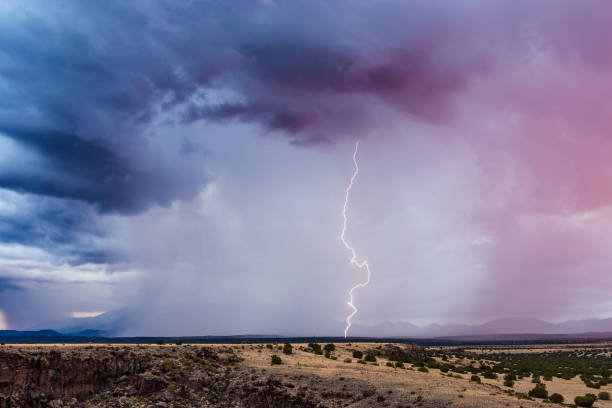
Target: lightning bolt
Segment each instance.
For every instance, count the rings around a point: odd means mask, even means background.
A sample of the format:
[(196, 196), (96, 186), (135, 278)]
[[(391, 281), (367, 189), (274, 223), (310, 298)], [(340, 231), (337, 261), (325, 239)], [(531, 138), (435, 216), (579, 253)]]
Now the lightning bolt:
[(351, 321), (358, 311), (357, 307), (354, 304), (354, 291), (359, 288), (367, 286), (370, 282), (371, 274), (370, 268), (367, 260), (359, 261), (357, 254), (354, 248), (347, 242), (345, 238), (348, 220), (347, 213), (347, 209), (349, 200), (349, 196), (355, 180), (359, 172), (359, 168), (357, 159), (357, 155), (359, 147), (359, 140), (356, 140), (353, 157), (354, 170), (349, 183), (345, 191), (345, 199), (342, 212), (343, 218), (343, 224), (340, 239), (342, 243), (351, 254), (350, 263), (360, 269), (365, 269), (367, 273), (367, 278), (365, 282), (358, 283), (349, 290), (349, 301), (347, 304), (352, 308), (352, 312), (346, 317), (346, 326), (344, 332), (345, 339), (351, 326)]

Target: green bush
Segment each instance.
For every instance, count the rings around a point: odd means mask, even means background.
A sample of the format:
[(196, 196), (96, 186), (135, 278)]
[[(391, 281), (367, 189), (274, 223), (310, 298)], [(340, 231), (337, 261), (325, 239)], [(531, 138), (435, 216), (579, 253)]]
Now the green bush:
[(481, 381), (480, 377), (477, 375), (472, 375), (470, 379), (470, 381), (476, 382), (480, 383)]
[(374, 395), (375, 394), (375, 390), (363, 390), (362, 394), (364, 398), (367, 398)]
[(505, 379), (504, 382), (504, 386), (511, 387), (513, 387), (514, 383), (514, 381), (510, 379)]
[(266, 344), (266, 348), (270, 349), (271, 351), (273, 348), (274, 347), (270, 344)]
[(610, 393), (605, 391), (598, 393), (598, 399), (606, 401), (609, 401), (610, 399)]
[(551, 402), (559, 404), (564, 402), (564, 398), (561, 394), (557, 393), (553, 393), (549, 398)]
[(280, 365), (282, 363), (282, 359), (277, 355), (275, 354), (271, 356), (271, 365)]
[(179, 340), (174, 343), (179, 346), (180, 346), (184, 343), (183, 342)]
[(352, 360), (349, 358), (345, 358), (344, 361), (344, 363), (352, 363)]
[(487, 379), (494, 379), (498, 378), (498, 375), (495, 373), (491, 371), (486, 371), (484, 372), (483, 373), (483, 377)]
[(330, 353), (334, 351), (335, 349), (335, 345), (331, 343), (324, 345), (324, 350), (330, 352)]
[(0, 341), (0, 345), (4, 346), (6, 344), (5, 341)]
[(370, 362), (375, 362), (377, 361), (376, 357), (372, 354), (367, 354), (364, 359), (365, 361)]
[(394, 366), (393, 362), (390, 362), (390, 361), (386, 363), (386, 366), (389, 367), (394, 367)]
[(420, 367), (419, 366), (418, 371), (426, 373), (430, 371), (425, 367)]
[(166, 342), (162, 339), (158, 339), (156, 342), (157, 345), (164, 345), (165, 343)]
[(577, 406), (584, 407), (592, 407), (596, 399), (594, 395), (592, 394), (588, 394), (584, 396), (579, 396), (575, 397), (574, 401)]
[(314, 351), (314, 354), (318, 355), (322, 355), (323, 353), (321, 346), (317, 343), (310, 343), (309, 342), (308, 347)]
[(326, 350), (324, 354), (325, 358), (330, 358), (331, 356), (330, 352)]
[(546, 399), (548, 397), (548, 393), (544, 384), (538, 383), (537, 383), (533, 389), (528, 392), (528, 394), (530, 397)]
[(395, 367), (398, 368), (403, 368), (401, 369), (405, 368), (404, 365), (404, 363), (399, 361), (397, 362), (395, 362)]
[(291, 344), (287, 342), (287, 343), (284, 344), (283, 349), (283, 353), (287, 355), (291, 355), (293, 350), (293, 348)]
[(361, 351), (355, 350), (354, 350), (352, 354), (353, 358), (360, 359), (363, 357), (363, 353)]

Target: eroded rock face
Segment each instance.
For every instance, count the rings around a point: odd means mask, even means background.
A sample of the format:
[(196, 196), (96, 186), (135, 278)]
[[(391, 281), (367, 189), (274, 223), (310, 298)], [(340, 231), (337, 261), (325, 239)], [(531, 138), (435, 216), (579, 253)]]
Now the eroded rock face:
[(414, 359), (424, 361), (427, 357), (425, 350), (423, 347), (415, 345), (384, 344), (374, 348), (368, 349), (367, 353), (393, 360), (408, 362)]
[(49, 406), (52, 401), (60, 399), (84, 399), (112, 385), (116, 379), (125, 376), (133, 376), (143, 370), (142, 362), (136, 355), (114, 350), (107, 351), (93, 350), (87, 353), (80, 353), (62, 352), (57, 350), (41, 351), (35, 350), (31, 352), (11, 351), (6, 349), (0, 351), (0, 408), (19, 407), (38, 407)]
[(315, 408), (318, 404), (305, 398), (305, 396), (299, 393), (296, 395), (292, 395), (286, 392), (283, 385), (280, 381), (270, 379), (266, 382), (265, 387), (259, 389), (247, 390), (245, 399), (249, 402), (247, 406), (255, 408), (268, 408), (272, 407), (277, 408)]
[(229, 347), (218, 346), (215, 350), (204, 346), (163, 347), (151, 346), (101, 346), (17, 346), (0, 348), (0, 408), (54, 408), (165, 407), (264, 407), (269, 408), (314, 407), (318, 404), (299, 393), (289, 392), (287, 387), (277, 380), (253, 381), (252, 369), (240, 366), (242, 359)]

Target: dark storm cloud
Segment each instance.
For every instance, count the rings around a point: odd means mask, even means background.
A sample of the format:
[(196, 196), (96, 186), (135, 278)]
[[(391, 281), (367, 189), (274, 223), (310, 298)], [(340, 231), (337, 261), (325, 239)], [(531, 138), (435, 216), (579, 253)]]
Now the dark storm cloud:
[[(199, 148), (177, 136), (158, 135), (157, 126), (187, 124), (197, 120), (255, 122), (264, 130), (289, 134), (293, 144), (304, 145), (327, 142), (336, 138), (336, 130), (368, 127), (368, 107), (360, 99), (373, 97), (406, 113), (432, 122), (449, 118), (449, 96), (464, 88), (473, 60), (451, 57), (432, 40), (420, 19), (424, 16), (447, 27), (447, 11), (419, 1), (408, 5), (387, 2), (372, 10), (368, 2), (356, 2), (349, 7), (324, 2), (266, 5), (254, 2), (108, 2), (102, 3), (60, 2), (51, 6), (33, 1), (5, 7), (0, 16), (0, 138), (10, 139), (20, 152), (1, 158), (0, 187), (19, 193), (64, 200), (64, 210), (50, 212), (44, 205), (28, 217), (4, 216), (2, 240), (51, 248), (81, 241), (76, 236), (91, 234), (86, 225), (94, 220), (95, 212), (133, 214), (155, 205), (167, 206), (174, 200), (190, 200), (206, 182), (202, 155), (191, 157)], [(89, 204), (95, 211), (82, 209), (76, 202)], [(104, 259), (83, 253), (86, 259)], [(32, 160), (23, 161), (24, 151)]]
[[(260, 3), (253, 1), (216, 1), (182, 2), (163, 1), (53, 2), (22, 1), (0, 7), (0, 147), (8, 140), (6, 151), (0, 152), (0, 187), (26, 196), (32, 210), (2, 215), (2, 241), (32, 245), (63, 254), (82, 254), (83, 259), (104, 260), (104, 251), (89, 243), (104, 234), (92, 227), (99, 213), (134, 215), (155, 206), (169, 206), (173, 201), (192, 199), (207, 182), (205, 148), (171, 131), (200, 120), (221, 123), (236, 121), (258, 125), (252, 130), (283, 135), (295, 145), (323, 144), (376, 131), (386, 123), (380, 111), (391, 111), (410, 121), (449, 126), (457, 116), (458, 99), (484, 78), (494, 77), (497, 91), (482, 97), (483, 104), (545, 117), (564, 110), (563, 118), (584, 111), (585, 124), (599, 123), (607, 111), (592, 109), (597, 103), (584, 103), (582, 109), (562, 96), (551, 102), (547, 87), (540, 98), (512, 75), (541, 47), (560, 67), (564, 61), (578, 61), (589, 67), (609, 68), (610, 58), (601, 42), (607, 32), (612, 8), (598, 1), (578, 5), (571, 1), (533, 3), (510, 1), (316, 1)], [(540, 154), (531, 137), (519, 148)], [(481, 109), (461, 100), (463, 109)], [(528, 162), (549, 164), (538, 157)], [(555, 158), (550, 165), (565, 162)]]
[[(107, 248), (102, 247), (96, 242), (104, 236), (103, 228), (96, 222), (96, 212), (91, 206), (77, 200), (70, 200), (26, 194), (19, 194), (15, 204), (16, 209), (8, 214), (0, 213), (0, 236), (3, 244), (15, 244), (38, 248), (47, 251), (63, 261), (73, 264), (78, 264), (90, 262), (96, 263), (117, 260), (121, 257)], [(0, 200), (10, 201), (11, 197), (6, 197), (6, 190), (0, 190)], [(13, 194), (13, 200), (18, 195)]]
[(45, 159), (45, 171), (47, 175), (32, 177), (31, 173), (9, 172), (0, 175), (0, 187), (20, 191), (46, 196), (79, 200), (93, 204), (102, 212), (117, 211), (128, 213), (138, 212), (152, 204), (167, 205), (173, 199), (188, 198), (192, 192), (183, 191), (180, 180), (160, 186), (160, 179), (163, 175), (157, 174), (157, 167), (153, 166), (138, 168), (129, 156), (125, 157), (100, 143), (81, 138), (75, 135), (58, 132), (4, 128), (0, 127), (0, 132), (26, 148), (33, 151)]
[(8, 290), (18, 290), (16, 291), (22, 290), (13, 280), (6, 278), (0, 277), (0, 293), (1, 293)]

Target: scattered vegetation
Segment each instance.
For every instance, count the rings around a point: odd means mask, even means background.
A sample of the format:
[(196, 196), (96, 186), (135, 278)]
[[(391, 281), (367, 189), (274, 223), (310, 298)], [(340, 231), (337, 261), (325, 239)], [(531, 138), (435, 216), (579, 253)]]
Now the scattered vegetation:
[(587, 394), (584, 396), (579, 396), (575, 397), (574, 401), (577, 406), (582, 407), (592, 407), (596, 399), (595, 395), (593, 394)]
[(552, 393), (549, 398), (551, 402), (555, 403), (560, 404), (564, 402), (564, 398), (561, 394), (557, 393)]
[(313, 349), (314, 354), (318, 355), (322, 355), (323, 353), (321, 346), (317, 343), (309, 343), (308, 346), (312, 351)]
[(544, 384), (538, 383), (537, 383), (534, 388), (529, 391), (528, 394), (530, 397), (537, 398), (545, 399), (548, 397), (548, 393)]
[(282, 359), (277, 355), (275, 354), (271, 356), (271, 365), (278, 365), (282, 364)]
[(328, 352), (332, 353), (331, 352), (335, 351), (335, 345), (331, 343), (324, 345), (324, 349), (327, 353)]
[(364, 361), (369, 362), (375, 362), (377, 361), (376, 357), (372, 354), (368, 353), (364, 358)]
[(293, 348), (291, 344), (287, 342), (287, 343), (284, 344), (282, 352), (287, 355), (291, 355), (293, 352)]

